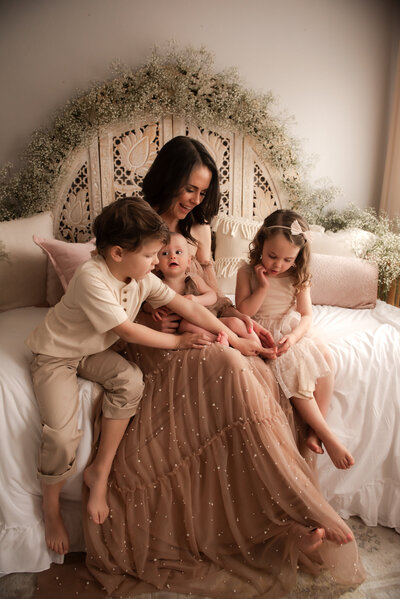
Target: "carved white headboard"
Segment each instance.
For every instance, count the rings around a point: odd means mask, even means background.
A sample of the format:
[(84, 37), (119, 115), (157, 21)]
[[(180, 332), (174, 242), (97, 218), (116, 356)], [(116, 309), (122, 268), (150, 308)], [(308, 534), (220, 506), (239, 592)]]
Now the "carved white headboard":
[(134, 122), (114, 124), (105, 129), (86, 146), (76, 151), (63, 166), (56, 193), (56, 202), (54, 208), (55, 236), (64, 240), (81, 242), (90, 239), (92, 222), (103, 207), (122, 195), (140, 195), (142, 180), (160, 148), (175, 135), (187, 135), (202, 142), (215, 160), (219, 170), (222, 197), (220, 207), (221, 213), (249, 220), (261, 220), (274, 209), (287, 206), (287, 200), (274, 169), (260, 159), (257, 153), (257, 144), (249, 137), (236, 132), (219, 129), (202, 129), (175, 116), (168, 116), (155, 121), (141, 119)]

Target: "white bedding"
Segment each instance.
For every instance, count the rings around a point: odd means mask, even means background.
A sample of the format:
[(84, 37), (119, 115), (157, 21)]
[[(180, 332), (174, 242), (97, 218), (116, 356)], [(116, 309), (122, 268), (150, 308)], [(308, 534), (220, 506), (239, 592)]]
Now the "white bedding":
[[(62, 557), (47, 549), (44, 539), (44, 531), (41, 504), (40, 484), (36, 476), (36, 465), (40, 436), (40, 419), (32, 387), (29, 365), (31, 353), (23, 342), (29, 333), (43, 318), (47, 309), (30, 307), (0, 313), (0, 463), (0, 574), (19, 571), (35, 572), (47, 569), (52, 562), (62, 563)], [(62, 491), (64, 519), (69, 532), (72, 551), (83, 550), (84, 546), (81, 524), (81, 502), (82, 471), (89, 455), (92, 436), (90, 422), (93, 402), (98, 393), (98, 387), (80, 378), (80, 398), (81, 402), (80, 425), (84, 430), (77, 457), (77, 474), (70, 478)]]
[[(325, 455), (318, 458), (318, 464), (321, 486), (329, 501), (342, 516), (358, 515), (369, 525), (383, 524), (400, 530), (400, 378), (400, 310), (378, 301), (374, 310), (353, 310), (324, 306), (314, 306), (314, 321), (323, 331), (332, 351), (336, 367), (335, 393), (328, 416), (328, 422), (339, 437), (346, 442), (356, 459), (356, 465), (349, 471), (337, 471)], [(62, 562), (63, 558), (48, 550), (44, 541), (40, 489), (36, 474), (36, 460), (40, 437), (40, 421), (32, 389), (29, 367), (30, 353), (23, 341), (44, 315), (46, 308), (20, 308), (0, 314), (0, 428), (0, 461), (1, 467), (0, 510), (0, 572), (40, 571), (48, 568), (53, 561)], [(70, 533), (72, 550), (82, 550), (84, 546), (81, 529), (80, 500), (83, 468), (89, 455), (91, 440), (91, 411), (98, 389), (91, 383), (81, 380), (81, 415), (84, 434), (79, 448), (77, 475), (66, 484), (63, 492), (66, 523)]]

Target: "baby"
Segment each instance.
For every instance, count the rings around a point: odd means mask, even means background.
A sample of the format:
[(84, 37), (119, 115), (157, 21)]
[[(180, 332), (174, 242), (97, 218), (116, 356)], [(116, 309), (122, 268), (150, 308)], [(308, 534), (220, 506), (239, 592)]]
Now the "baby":
[[(159, 263), (156, 267), (156, 271), (160, 271), (165, 284), (181, 295), (192, 301), (203, 305), (216, 315), (217, 309), (213, 310), (218, 298), (216, 292), (198, 275), (189, 272), (191, 258), (188, 243), (184, 236), (178, 233), (171, 233), (169, 243), (162, 248), (158, 254)], [(235, 317), (221, 317), (220, 319), (226, 326), (240, 337), (253, 339), (262, 344), (254, 331), (249, 333), (244, 322)], [(228, 347), (229, 343), (226, 335), (223, 331), (217, 336), (194, 325), (182, 318), (178, 329), (178, 333), (189, 332), (203, 332), (210, 341), (216, 341)], [(155, 320), (161, 320), (164, 315), (168, 313), (168, 308), (163, 307), (155, 310), (150, 309)], [(150, 310), (147, 305), (146, 311)]]

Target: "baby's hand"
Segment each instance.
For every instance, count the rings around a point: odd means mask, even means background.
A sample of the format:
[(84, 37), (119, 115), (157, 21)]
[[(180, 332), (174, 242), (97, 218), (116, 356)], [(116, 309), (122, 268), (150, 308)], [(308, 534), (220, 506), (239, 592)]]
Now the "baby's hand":
[(277, 356), (279, 356), (287, 352), (289, 349), (291, 347), (297, 342), (292, 334), (289, 334), (282, 337), (278, 344)]
[(260, 286), (266, 289), (269, 287), (269, 280), (267, 275), (266, 270), (263, 264), (257, 264), (254, 268), (255, 273), (259, 284)]
[(177, 349), (188, 349), (192, 348), (201, 349), (202, 347), (210, 345), (211, 343), (206, 337), (203, 333), (192, 333), (186, 332), (177, 337), (178, 341)]

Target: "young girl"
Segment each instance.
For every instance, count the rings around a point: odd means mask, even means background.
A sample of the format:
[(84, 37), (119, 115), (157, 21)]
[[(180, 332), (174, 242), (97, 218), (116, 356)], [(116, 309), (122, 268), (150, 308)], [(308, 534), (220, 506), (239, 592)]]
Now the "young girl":
[[(155, 270), (161, 273), (164, 283), (179, 294), (194, 302), (207, 307), (214, 315), (218, 316), (219, 306), (217, 294), (200, 276), (194, 273), (188, 273), (191, 260), (191, 256), (188, 243), (184, 236), (179, 233), (171, 233), (169, 243), (162, 248), (158, 254), (159, 262)], [(219, 318), (226, 326), (240, 337), (253, 339), (261, 346), (261, 342), (254, 331), (249, 332), (244, 322), (235, 317), (223, 317)], [(179, 325), (178, 333), (191, 332), (202, 332), (209, 341), (217, 341), (223, 345), (229, 345), (228, 339), (225, 333), (221, 332), (217, 336), (197, 326), (182, 318)], [(154, 320), (159, 320), (168, 313), (168, 308), (164, 307), (154, 310), (146, 303), (145, 310), (152, 313)]]
[(237, 275), (236, 296), (237, 309), (253, 318), (271, 332), (275, 342), (276, 360), (271, 361), (271, 366), (283, 392), (293, 403), (310, 428), (307, 440), (308, 447), (317, 453), (323, 453), (321, 441), (337, 469), (346, 469), (354, 465), (354, 459), (329, 428), (325, 421), (333, 389), (332, 359), (327, 347), (310, 333), (312, 321), (312, 307), (310, 293), (310, 275), (309, 271), (310, 251), (309, 243), (310, 233), (307, 223), (299, 214), (291, 210), (277, 210), (267, 217), (250, 245), (249, 263), (240, 268)]

